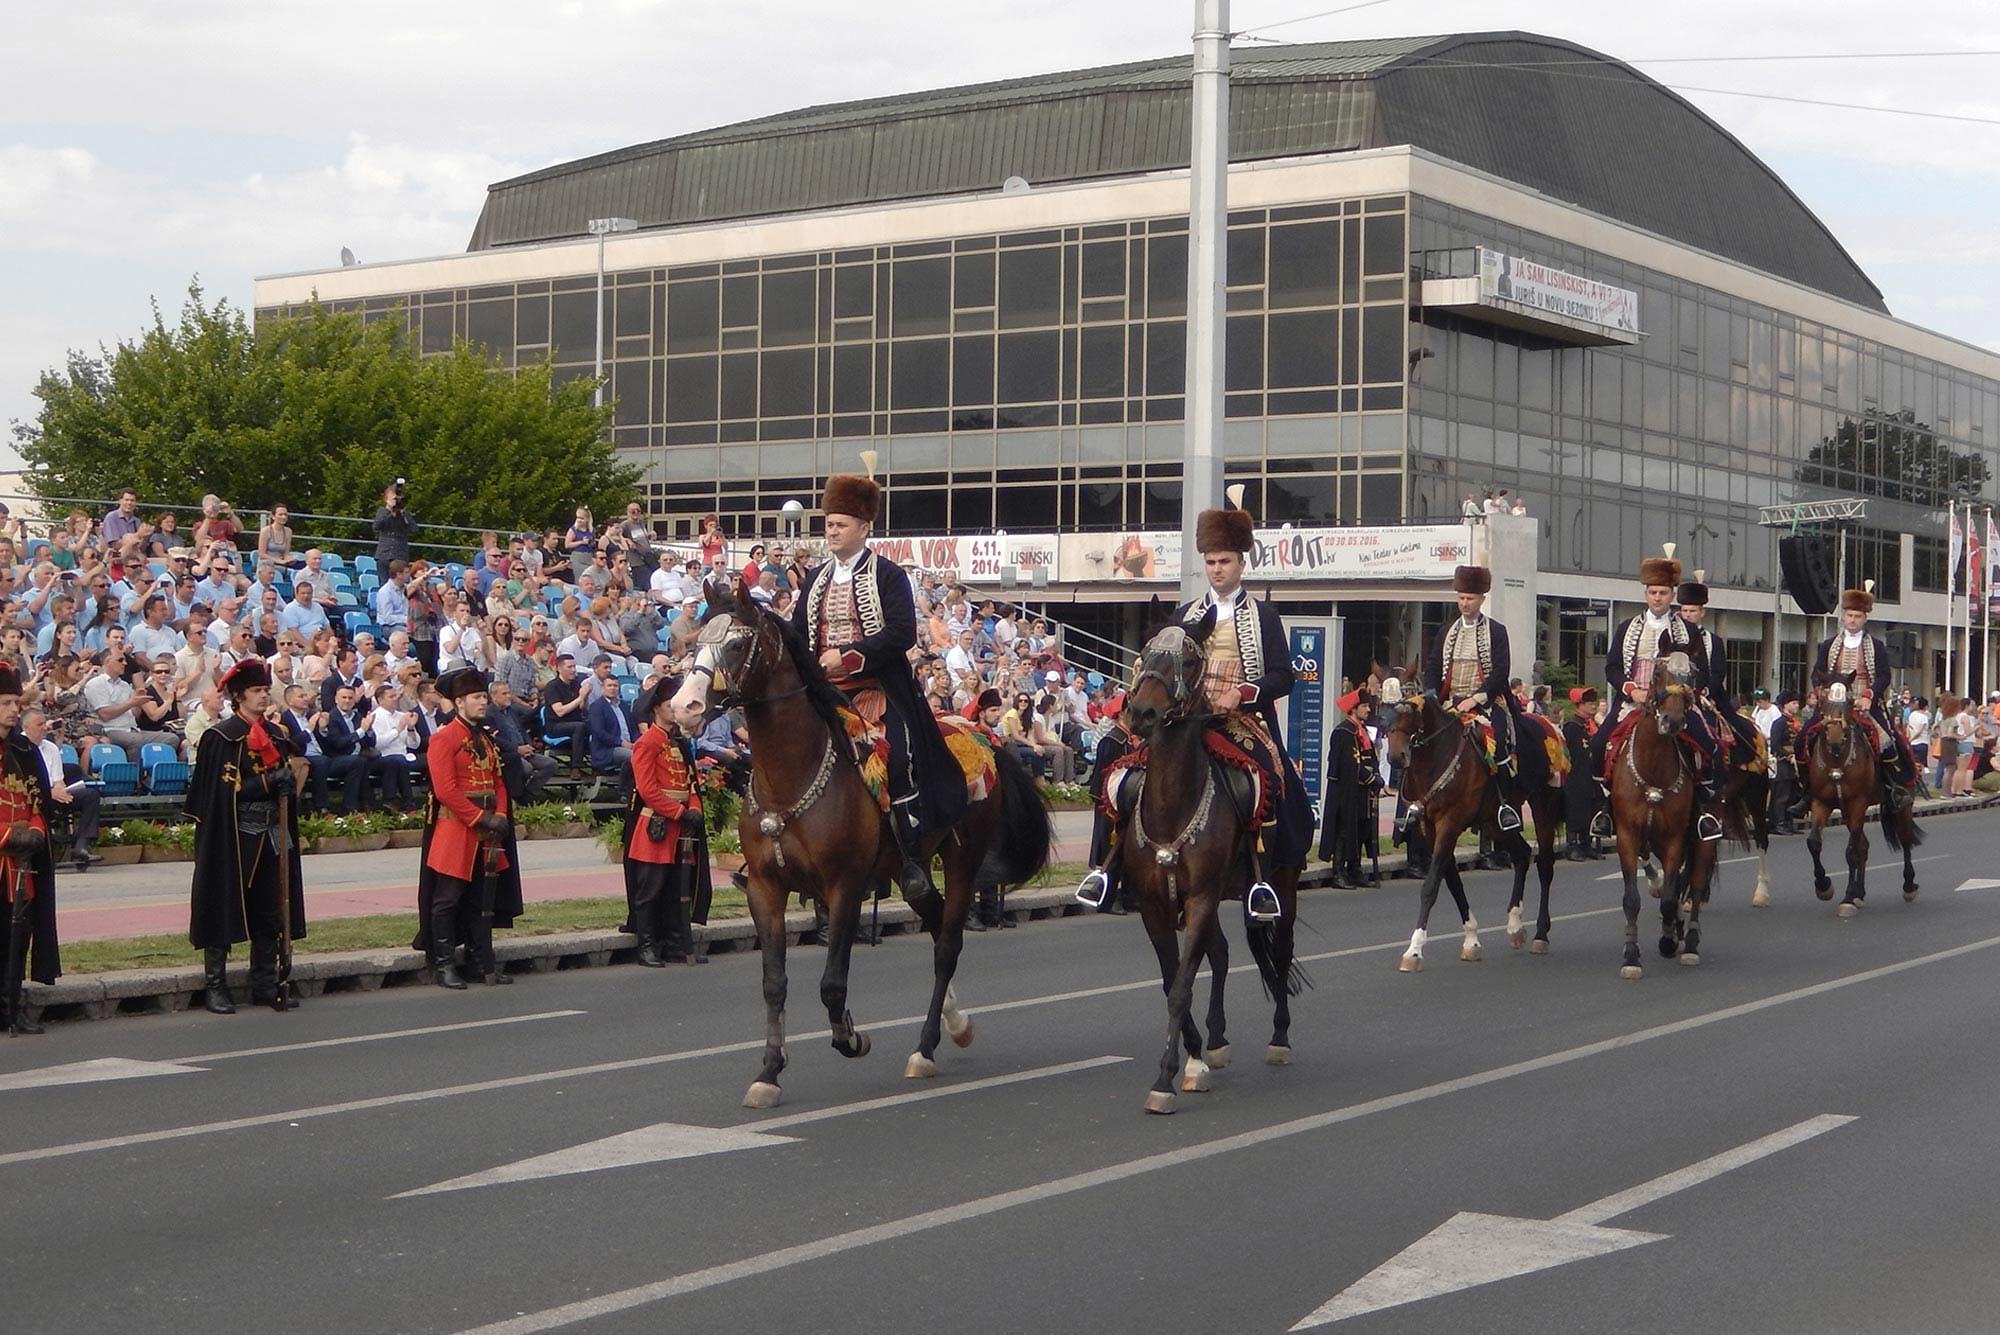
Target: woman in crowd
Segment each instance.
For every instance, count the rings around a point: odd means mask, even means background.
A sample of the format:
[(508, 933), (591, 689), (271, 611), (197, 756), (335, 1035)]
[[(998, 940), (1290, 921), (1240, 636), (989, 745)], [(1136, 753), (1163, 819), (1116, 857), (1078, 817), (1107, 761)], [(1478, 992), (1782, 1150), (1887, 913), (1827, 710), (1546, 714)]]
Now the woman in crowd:
[(153, 662), (139, 691), (135, 727), (140, 731), (178, 734), (184, 730), (185, 720), (181, 706), (185, 684), (176, 681), (173, 661), (165, 659)]
[(101, 723), (84, 697), (83, 687), (99, 669), (79, 656), (54, 659), (39, 677), (43, 693), (43, 704), (53, 729), (61, 740), (77, 747), (81, 756), (88, 757), (92, 746), (105, 742)]
[(178, 519), (172, 511), (161, 511), (154, 519), (154, 530), (146, 542), (146, 553), (151, 559), (165, 558), (173, 548), (184, 546), (183, 537), (178, 528)]
[(80, 641), (80, 647), (83, 652), (99, 654), (103, 651), (109, 631), (120, 626), (120, 606), (115, 598), (107, 596), (100, 599), (94, 613), (85, 626)]
[(78, 652), (82, 634), (74, 622), (65, 622), (56, 626), (51, 641), (51, 648), (47, 654), (42, 655), (43, 660), (74, 655)]
[(597, 539), (591, 512), (587, 506), (577, 506), (574, 519), (564, 538), (564, 549), (568, 556), (573, 580), (589, 568), (596, 550)]
[(719, 564), (726, 549), (727, 541), (722, 529), (719, 515), (710, 514), (703, 517), (699, 541), (703, 566), (711, 569)]
[(287, 504), (279, 503), (273, 506), (264, 524), (259, 528), (256, 548), (259, 564), (269, 562), (279, 567), (291, 569), (303, 564), (302, 560), (293, 558), (293, 532), (289, 524), (289, 512)]
[(415, 656), (428, 672), (434, 673), (437, 666), (439, 633), (444, 616), (443, 594), (432, 581), (430, 564), (422, 558), (417, 558), (412, 564), (406, 587), (409, 605), (409, 631)]
[(600, 596), (592, 601), (588, 624), (588, 637), (602, 653), (631, 660), (633, 652), (619, 624), (617, 599), (607, 596)]
[(1959, 784), (1961, 769), (1960, 761), (1965, 739), (1970, 735), (1969, 723), (1956, 696), (1945, 694), (1940, 697), (1939, 721), (1936, 728), (1937, 748), (1943, 792), (1945, 796), (1957, 795), (1961, 790)]
[(390, 672), (384, 654), (377, 653), (369, 656), (360, 669), (361, 682), (360, 693), (363, 701), (371, 703), (376, 700), (378, 692), (384, 683), (389, 682)]

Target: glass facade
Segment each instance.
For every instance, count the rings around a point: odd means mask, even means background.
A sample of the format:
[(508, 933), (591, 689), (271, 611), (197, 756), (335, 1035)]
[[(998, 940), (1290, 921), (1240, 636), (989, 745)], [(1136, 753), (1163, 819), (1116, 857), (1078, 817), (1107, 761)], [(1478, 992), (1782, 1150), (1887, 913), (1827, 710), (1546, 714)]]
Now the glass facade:
[[(1452, 253), (1483, 244), (1640, 293), (1640, 345), (1576, 348), (1443, 314), (1426, 313), (1412, 329), (1410, 515), (1431, 518), (1459, 512), (1467, 492), (1505, 486), (1541, 518), (1543, 593), (1561, 571), (1629, 579), (1642, 555), (1674, 540), (1686, 567), (1706, 569), (1709, 583), (1759, 591), (1776, 587), (1776, 532), (1758, 527), (1758, 506), (1846, 496), (1869, 499), (1868, 524), (1846, 536), (1849, 582), (1872, 577), (1880, 600), (1894, 604), (1906, 589), (1943, 590), (1942, 507), (1952, 497), (1991, 497), (2000, 448), (2000, 383), (1827, 326), (1429, 200), (1412, 200), (1413, 269), (1445, 276)], [(1904, 571), (1900, 534), (1917, 534), (1910, 570)]]
[[(857, 469), (860, 450), (876, 449), (887, 490), (886, 532), (1178, 528), (1186, 345), (1187, 220), (1170, 218), (607, 274), (604, 346), (618, 445), (644, 459), (652, 508), (665, 518), (718, 511), (733, 534), (777, 533), (785, 500), (813, 500), (828, 472)], [(1268, 522), (1393, 521), (1403, 513), (1404, 393), (1408, 300), (1406, 199), (1394, 196), (1236, 213), (1230, 217), (1226, 344), (1226, 472)], [(595, 276), (487, 288), (432, 291), (352, 303), (373, 318), (404, 318), (425, 352), (470, 339), (510, 366), (550, 357), (564, 379), (593, 372)]]

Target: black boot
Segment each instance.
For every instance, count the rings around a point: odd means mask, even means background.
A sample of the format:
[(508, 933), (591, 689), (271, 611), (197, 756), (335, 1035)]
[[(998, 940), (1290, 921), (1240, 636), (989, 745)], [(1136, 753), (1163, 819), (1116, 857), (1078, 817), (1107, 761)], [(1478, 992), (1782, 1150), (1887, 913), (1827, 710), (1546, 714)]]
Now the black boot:
[(236, 1009), (232, 993), (227, 982), (226, 972), (229, 953), (227, 947), (210, 947), (204, 953), (205, 1009), (220, 1016), (234, 1014)]
[(1713, 775), (1712, 770), (1704, 773), (1697, 786), (1697, 804), (1699, 811), (1696, 826), (1697, 837), (1704, 842), (1720, 841), (1724, 833), (1722, 822), (1710, 808), (1720, 799), (1721, 782)]
[(1572, 862), (1582, 862), (1588, 860), (1584, 847), (1584, 841), (1576, 832), (1572, 831), (1568, 840), (1566, 854), (1566, 860)]
[(472, 964), (479, 981), (486, 985), (511, 985), (514, 979), (499, 966), (494, 946), (492, 919), (483, 915), (472, 927), (474, 939), (468, 946), (468, 962)]
[(1126, 887), (1121, 873), (1115, 862), (1105, 869), (1110, 882), (1101, 911), (1108, 914), (1117, 915), (1126, 915), (1134, 905), (1129, 902), (1133, 897)]
[(253, 1005), (266, 1006), (281, 1010), (296, 1009), (297, 1001), (288, 995), (281, 1004), (279, 998), (279, 952), (277, 938), (259, 938), (253, 936), (251, 943), (250, 982), (250, 1000)]
[(683, 964), (693, 962), (694, 946), (688, 915), (687, 902), (676, 887), (669, 887), (655, 904), (655, 922), (661, 963)]
[(987, 928), (1006, 929), (1016, 926), (1004, 911), (1002, 893), (997, 885), (980, 885), (973, 916), (980, 924), (980, 930)]
[(467, 986), (456, 965), (455, 914), (452, 910), (437, 910), (432, 915), (431, 957), (434, 979), (437, 985), (448, 990), (465, 990)]
[(898, 887), (905, 900), (921, 919), (931, 916), (941, 908), (941, 898), (931, 882), (928, 865), (929, 859), (923, 855), (912, 802), (892, 806), (889, 821), (901, 858), (901, 866), (898, 876)]
[(665, 961), (661, 958), (657, 931), (651, 920), (653, 916), (653, 905), (648, 904), (638, 908), (634, 915), (639, 944), (636, 961), (641, 966), (651, 968), (665, 968)]

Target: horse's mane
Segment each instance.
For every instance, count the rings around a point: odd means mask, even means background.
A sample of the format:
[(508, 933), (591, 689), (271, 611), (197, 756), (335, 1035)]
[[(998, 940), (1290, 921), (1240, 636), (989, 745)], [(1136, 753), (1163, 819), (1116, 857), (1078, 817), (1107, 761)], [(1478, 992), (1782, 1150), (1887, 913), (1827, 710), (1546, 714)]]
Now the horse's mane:
[(840, 718), (840, 711), (850, 707), (849, 701), (832, 685), (821, 666), (808, 653), (802, 637), (790, 633), (782, 619), (766, 609), (760, 607), (753, 609), (760, 620), (772, 623), (789, 660), (800, 676), (805, 698), (816, 713), (833, 731), (837, 739), (847, 736), (845, 725)]

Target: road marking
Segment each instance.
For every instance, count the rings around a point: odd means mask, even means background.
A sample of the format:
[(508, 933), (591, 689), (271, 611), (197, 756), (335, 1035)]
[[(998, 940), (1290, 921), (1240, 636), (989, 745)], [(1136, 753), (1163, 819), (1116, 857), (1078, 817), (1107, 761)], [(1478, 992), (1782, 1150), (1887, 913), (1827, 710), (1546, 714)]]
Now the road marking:
[(40, 1088), (202, 1072), (202, 1068), (170, 1061), (147, 1061), (116, 1057), (110, 1057), (0, 1074), (0, 1091)]
[(664, 1122), (391, 1196), (402, 1199), (510, 1182), (526, 1181), (744, 1149), (795, 1143), (797, 1138), (770, 1134), (777, 1130), (859, 1113), (938, 1099), (1129, 1062), (1130, 1057), (1109, 1055), (996, 1076), (857, 1101), (724, 1128)]
[(979, 1198), (622, 1290), (469, 1329), (458, 1335), (532, 1335), (682, 1295), (976, 1219), (1243, 1150), (1626, 1049), (2000, 946), (2000, 935), (1918, 957), (1433, 1084), (1205, 1142), (1184, 1145), (1136, 1159)]
[(1605, 1222), (1850, 1123), (1853, 1116), (1822, 1115), (1578, 1208), (1547, 1221), (1461, 1212), (1361, 1278), (1290, 1328), (1294, 1332), (1666, 1239), (1670, 1235), (1600, 1227)]
[(183, 1063), (209, 1063), (234, 1059), (365, 1043), (586, 1015), (588, 1011), (577, 1009), (565, 1009), (444, 1024), (245, 1049), (224, 1051), (174, 1059)]
[(1955, 893), (1996, 888), (2000, 888), (2000, 879), (1984, 878), (1972, 878), (1956, 887)]
[[(624, 1059), (225, 1120), (76, 1142), (0, 1154), (0, 1167), (74, 1155), (307, 1120), (565, 1080), (583, 1076), (624, 1072), (703, 1058), (762, 1050), (762, 1038), (714, 1045), (696, 1049)], [(1155, 978), (967, 1008), (968, 1015), (981, 1015), (1135, 991), (1157, 990), (1161, 983)], [(1405, 948), (1407, 941), (1401, 937), (1394, 941), (1298, 956), (1302, 963)], [(928, 1017), (917, 1015), (874, 1022), (862, 1028), (873, 1030), (920, 1024)], [(1615, 907), (1571, 913), (1552, 918), (1553, 923), (1622, 912)], [(789, 1042), (806, 1042), (829, 1038), (830, 1028), (788, 1035)], [(1231, 974), (1255, 971), (1254, 962), (1232, 966)], [(1488, 927), (1486, 933), (1502, 931), (1503, 927)]]
[[(1957, 856), (1956, 854), (1938, 853), (1911, 859), (1912, 865)], [(1718, 862), (1718, 867), (1759, 860), (1755, 854), (1750, 856), (1727, 859)], [(1622, 878), (1622, 871), (1616, 871), (1594, 878), (1600, 882), (1618, 880)], [(1881, 865), (1892, 868), (1896, 863), (1892, 860)]]

